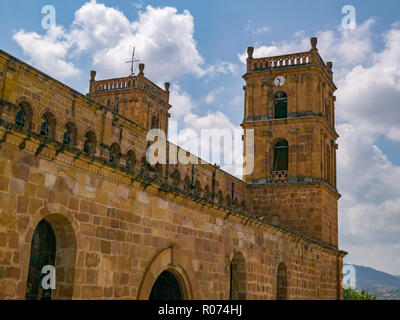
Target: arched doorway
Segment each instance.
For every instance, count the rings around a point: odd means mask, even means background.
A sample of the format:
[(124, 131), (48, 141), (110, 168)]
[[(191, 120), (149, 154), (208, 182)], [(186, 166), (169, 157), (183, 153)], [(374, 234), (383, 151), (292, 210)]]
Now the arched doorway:
[[(176, 282), (180, 290), (182, 300), (189, 300), (193, 299), (193, 291), (190, 279), (194, 279), (194, 272), (191, 264), (191, 260), (181, 253), (179, 248), (173, 246), (164, 250), (160, 253), (152, 260), (145, 273), (137, 295), (137, 300), (146, 300), (151, 299), (156, 296), (152, 292), (158, 279), (161, 284), (163, 279), (165, 275), (171, 280), (170, 283), (174, 282), (176, 290)], [(160, 276), (166, 271), (171, 274), (164, 274), (161, 278)], [(171, 275), (175, 278), (171, 279), (170, 275)], [(157, 283), (156, 289), (159, 288)], [(176, 260), (172, 260), (174, 256)]]
[(172, 272), (165, 270), (160, 275), (155, 282), (152, 288), (150, 295), (149, 300), (183, 300), (183, 296), (181, 288), (178, 279), (174, 276)]
[(41, 299), (46, 300), (51, 299), (52, 291), (51, 289), (44, 290), (41, 284), (43, 276), (42, 269), (45, 265), (55, 266), (56, 246), (56, 239), (54, 231), (49, 222), (43, 219), (37, 226), (32, 237), (31, 248), (31, 253), (28, 272), (26, 295), (26, 299), (31, 300), (36, 300)]
[(287, 278), (287, 270), (286, 266), (284, 262), (281, 262), (278, 267), (277, 274), (277, 300), (286, 300), (288, 299), (287, 294), (287, 289), (288, 285)]

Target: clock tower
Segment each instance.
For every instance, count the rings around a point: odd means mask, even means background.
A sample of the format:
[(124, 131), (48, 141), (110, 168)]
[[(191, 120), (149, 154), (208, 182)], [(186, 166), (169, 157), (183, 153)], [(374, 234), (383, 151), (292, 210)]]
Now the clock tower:
[[(336, 140), (338, 136), (335, 130), (334, 114), (335, 92), (336, 88), (333, 82), (332, 63), (323, 61), (317, 50), (317, 38), (311, 38), (311, 49), (308, 51), (278, 56), (259, 58), (253, 58), (253, 48), (248, 47), (247, 70), (243, 77), (246, 82), (244, 116), (242, 126), (245, 130), (254, 129), (254, 170), (242, 178), (249, 184), (250, 212), (266, 217), (272, 223), (303, 234), (317, 240), (337, 247), (338, 236), (337, 227), (337, 203), (340, 196), (336, 188)], [(246, 147), (243, 155), (246, 157)]]

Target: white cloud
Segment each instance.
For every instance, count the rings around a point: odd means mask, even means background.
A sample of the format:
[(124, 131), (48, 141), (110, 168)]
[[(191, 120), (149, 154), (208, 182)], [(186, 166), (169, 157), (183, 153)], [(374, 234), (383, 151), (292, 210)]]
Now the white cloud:
[(101, 51), (111, 47), (115, 47), (121, 40), (131, 33), (129, 20), (125, 17), (124, 13), (116, 9), (108, 7), (95, 1), (92, 1), (85, 4), (75, 12), (75, 18), (72, 24), (70, 32), (66, 34), (69, 40), (74, 45), (77, 54), (86, 51)]
[[(362, 265), (376, 268), (378, 270), (393, 274), (394, 275), (398, 275), (399, 271), (400, 259), (399, 251), (400, 253), (400, 246), (398, 243), (388, 244), (384, 246), (378, 244), (376, 245), (372, 243), (367, 246), (355, 246), (349, 245), (347, 248), (351, 254), (349, 257), (345, 257), (345, 261), (347, 261), (353, 264)], [(366, 261), (366, 257), (368, 257), (368, 261)], [(357, 273), (356, 276), (357, 279)]]
[[(185, 10), (180, 13), (174, 7), (153, 7), (149, 5), (144, 9), (138, 12), (138, 19), (132, 22), (119, 10), (91, 0), (75, 12), (75, 17), (68, 31), (61, 27), (51, 29), (44, 35), (20, 30), (13, 37), (23, 49), (25, 55), (30, 56), (30, 62), (53, 76), (73, 77), (80, 73), (70, 60), (79, 58), (84, 54), (91, 56), (93, 68), (97, 69), (99, 79), (123, 76), (129, 74), (130, 68), (125, 62), (131, 58), (132, 46), (136, 46), (136, 54), (146, 66), (145, 74), (155, 82), (169, 81), (182, 75), (191, 74), (197, 77), (210, 76), (220, 73), (224, 74), (235, 73), (238, 69), (237, 65), (222, 61), (217, 61), (215, 65), (206, 65), (203, 58), (196, 48), (197, 44), (194, 38), (194, 20), (189, 11)], [(142, 2), (138, 2), (135, 8), (141, 8)]]
[(156, 81), (163, 80), (167, 81), (173, 78), (186, 74), (193, 74), (197, 76), (202, 76), (206, 73), (203, 68), (204, 60), (197, 50), (195, 41), (193, 37), (194, 31), (194, 25), (193, 18), (190, 13), (186, 10), (179, 14), (176, 9), (171, 7), (159, 8), (154, 8), (148, 5), (145, 11), (139, 13), (139, 18), (130, 25), (130, 32), (119, 37), (117, 44), (95, 53), (94, 58), (94, 65), (98, 70), (100, 74), (108, 77), (113, 76), (118, 76), (127, 72), (126, 64), (124, 63), (131, 54), (132, 46), (135, 45), (137, 55), (146, 65), (145, 73), (152, 79)]
[(67, 62), (66, 59), (71, 45), (65, 36), (65, 32), (62, 27), (56, 26), (58, 27), (51, 27), (48, 31), (46, 35), (40, 35), (35, 32), (27, 32), (23, 30), (18, 31), (13, 35), (13, 39), (22, 47), (24, 54), (30, 57), (29, 62), (45, 72), (63, 79), (79, 75), (81, 71), (75, 67), (71, 62)]
[(384, 35), (385, 47), (381, 52), (370, 52), (368, 56), (370, 60), (368, 64), (364, 53), (370, 51), (370, 39), (364, 39), (365, 44), (360, 46), (360, 65), (352, 58), (345, 59), (345, 63), (356, 65), (348, 71), (342, 73), (344, 77), (338, 80), (337, 103), (337, 119), (343, 123), (336, 127), (340, 135), (338, 158), (339, 189), (344, 196), (339, 203), (339, 217), (342, 246), (349, 251), (348, 261), (379, 268), (392, 273), (399, 273), (400, 265), (398, 255), (400, 244), (400, 167), (391, 163), (374, 142), (382, 135), (395, 141), (400, 141), (399, 127), (400, 113), (400, 63), (398, 59), (400, 55), (400, 29), (392, 29)]
[(216, 98), (216, 96), (224, 92), (225, 88), (222, 86), (220, 87), (215, 89), (210, 92), (204, 99), (205, 103), (207, 104), (211, 104), (215, 102)]
[(138, 2), (133, 2), (132, 5), (135, 9), (141, 9), (144, 5), (143, 0), (142, 0)]
[(255, 26), (253, 21), (251, 20), (249, 20), (247, 26), (246, 24), (245, 30), (257, 35), (264, 33), (269, 32), (273, 29), (272, 28), (268, 26)]
[(237, 75), (238, 73), (241, 69), (237, 64), (233, 64), (229, 62), (223, 61), (217, 61), (216, 63), (210, 66), (206, 69), (206, 73), (210, 75), (214, 75), (219, 73), (224, 75), (229, 74)]
[(170, 103), (173, 107), (170, 111), (171, 115), (171, 119), (177, 121), (182, 119), (187, 114), (191, 113), (193, 106), (194, 108), (194, 103), (191, 97), (188, 93), (184, 92), (178, 84), (172, 84), (170, 92)]
[(384, 134), (390, 139), (396, 141), (400, 141), (400, 127), (399, 129), (400, 118), (400, 29), (391, 29), (385, 36), (385, 46), (384, 50), (371, 56), (373, 63), (370, 67), (357, 66), (347, 74), (345, 78), (340, 81), (340, 89), (337, 95), (338, 103), (338, 119), (344, 121), (351, 120), (351, 122), (362, 128), (370, 134)]
[[(170, 101), (173, 106), (171, 110), (171, 117), (169, 135), (169, 140), (174, 143), (182, 147), (193, 154), (200, 157), (207, 162), (221, 164), (224, 170), (241, 178), (243, 141), (241, 140), (242, 130), (241, 126), (235, 126), (225, 114), (220, 111), (208, 111), (205, 115), (201, 116), (195, 113), (196, 105), (189, 94), (183, 91), (176, 83), (171, 90)], [(231, 147), (223, 140), (223, 145), (214, 146), (211, 152), (208, 156), (204, 156), (203, 150), (209, 150), (208, 146), (206, 141), (201, 139), (202, 135), (208, 130), (214, 130), (214, 133), (223, 135), (224, 132), (230, 136)], [(214, 90), (211, 94), (221, 92), (225, 89), (221, 87)], [(176, 122), (176, 131), (174, 126), (171, 121)], [(209, 95), (204, 98), (201, 101), (209, 99)]]

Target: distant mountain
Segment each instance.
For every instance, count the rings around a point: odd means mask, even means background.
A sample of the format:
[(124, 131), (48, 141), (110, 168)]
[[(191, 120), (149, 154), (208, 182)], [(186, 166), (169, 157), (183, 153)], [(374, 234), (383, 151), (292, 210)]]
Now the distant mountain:
[(368, 267), (353, 265), (356, 270), (356, 287), (357, 291), (365, 290), (372, 294), (376, 295), (377, 299), (382, 300), (393, 299), (400, 300), (400, 277), (396, 276)]

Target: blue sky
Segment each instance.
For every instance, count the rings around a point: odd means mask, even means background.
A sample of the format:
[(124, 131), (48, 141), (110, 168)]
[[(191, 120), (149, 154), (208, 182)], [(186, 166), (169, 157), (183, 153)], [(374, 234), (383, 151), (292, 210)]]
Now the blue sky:
[[(198, 130), (202, 127), (219, 127), (238, 128), (243, 116), (243, 82), (244, 65), (240, 59), (248, 46), (255, 46), (255, 55), (288, 53), (309, 50), (309, 36), (319, 36), (318, 47), (323, 58), (334, 62), (334, 75), (337, 86), (337, 129), (340, 134), (338, 156), (338, 176), (339, 190), (343, 195), (339, 207), (339, 223), (340, 247), (350, 252), (347, 262), (369, 266), (400, 275), (400, 152), (400, 3), (396, 0), (374, 1), (370, 0), (350, 1), (278, 1), (254, 0), (250, 2), (238, 1), (107, 1), (1, 0), (0, 5), (0, 48), (40, 69), (83, 93), (87, 92), (90, 70), (97, 69), (99, 78), (129, 75), (129, 66), (124, 63), (129, 57), (132, 44), (136, 45), (137, 55), (146, 65), (145, 74), (158, 83), (171, 80), (172, 119), (178, 120), (180, 128)], [(344, 30), (340, 27), (343, 16), (342, 7), (349, 4), (356, 8), (357, 26), (355, 30)], [(42, 28), (42, 6), (51, 4), (56, 8), (56, 28), (48, 31)]]

